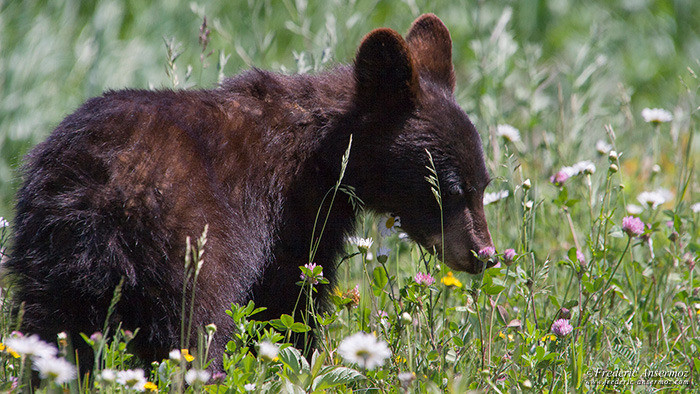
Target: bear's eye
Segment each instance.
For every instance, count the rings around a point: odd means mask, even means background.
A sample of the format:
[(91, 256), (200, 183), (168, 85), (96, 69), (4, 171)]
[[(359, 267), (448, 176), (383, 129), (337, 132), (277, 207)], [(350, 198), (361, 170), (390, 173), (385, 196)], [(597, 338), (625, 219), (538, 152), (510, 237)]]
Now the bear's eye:
[(451, 196), (462, 196), (464, 193), (464, 188), (459, 184), (454, 184), (449, 187), (448, 191)]

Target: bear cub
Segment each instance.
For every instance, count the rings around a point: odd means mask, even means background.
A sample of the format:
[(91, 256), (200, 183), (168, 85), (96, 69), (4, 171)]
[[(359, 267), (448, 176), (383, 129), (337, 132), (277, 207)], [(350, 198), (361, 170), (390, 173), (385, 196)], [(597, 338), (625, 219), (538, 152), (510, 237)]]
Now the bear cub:
[[(109, 322), (130, 330), (141, 329), (132, 342), (132, 351), (145, 360), (160, 360), (179, 347), (186, 238), (197, 239), (208, 225), (207, 241), (196, 289), (193, 328), (215, 323), (218, 328), (210, 353), (219, 366), (226, 344), (236, 329), (225, 312), (232, 303), (244, 304), (251, 300), (267, 309), (255, 317), (264, 320), (292, 313), (299, 293), (299, 267), (309, 262), (309, 244), (320, 242), (313, 262), (324, 266), (324, 275), (333, 281), (335, 264), (354, 225), (356, 212), (347, 198), (336, 198), (332, 208), (324, 198), (339, 179), (342, 157), (353, 138), (343, 184), (351, 186), (369, 211), (400, 215), (403, 231), (454, 269), (479, 274), (485, 266), (473, 253), (492, 244), (481, 199), (489, 181), (478, 132), (454, 98), (455, 78), (452, 61), (452, 40), (446, 27), (435, 15), (427, 14), (416, 19), (405, 38), (387, 27), (372, 31), (362, 40), (353, 63), (314, 75), (282, 75), (254, 69), (224, 81), (219, 87), (209, 90), (112, 91), (91, 99), (62, 121), (49, 137), (28, 154), (17, 200), (12, 254), (5, 268), (15, 283), (14, 304), (23, 306), (22, 330), (53, 342), (60, 331), (68, 332), (77, 350), (82, 369), (91, 364), (93, 355), (78, 333), (91, 334), (102, 329), (115, 288), (123, 280), (122, 295)], [(445, 223), (427, 180), (428, 151), (432, 156), (438, 173)], [(331, 210), (320, 240), (316, 214)], [(321, 308), (328, 286), (321, 286), (317, 299)]]

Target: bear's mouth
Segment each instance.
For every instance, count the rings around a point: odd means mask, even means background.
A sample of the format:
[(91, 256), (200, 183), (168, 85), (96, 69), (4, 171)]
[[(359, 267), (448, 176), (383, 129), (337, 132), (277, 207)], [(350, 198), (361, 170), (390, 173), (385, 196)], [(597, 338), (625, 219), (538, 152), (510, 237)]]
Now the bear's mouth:
[[(402, 227), (408, 233), (412, 240), (416, 242), (432, 254), (436, 255), (439, 259), (450, 268), (457, 271), (461, 271), (476, 275), (482, 273), (485, 269), (493, 266), (497, 263), (496, 259), (492, 257), (485, 262), (477, 257), (479, 248), (475, 247), (475, 243), (484, 245), (491, 246), (491, 242), (477, 242), (470, 240), (470, 237), (449, 232), (444, 237), (441, 235), (426, 235), (419, 233), (412, 235), (407, 226)], [(443, 253), (443, 241), (445, 248)]]
[(487, 268), (495, 265), (494, 259), (489, 259), (486, 263), (475, 256), (470, 249), (469, 251), (468, 249), (469, 255), (463, 256), (454, 256), (450, 254), (449, 247), (446, 254), (444, 254), (438, 251), (438, 257), (449, 267), (458, 271), (464, 271), (476, 275), (482, 273)]
[(446, 244), (445, 253), (443, 252), (441, 243), (429, 243), (428, 245), (424, 245), (431, 253), (435, 253), (440, 260), (449, 267), (454, 270), (467, 272), (476, 275), (481, 273), (487, 268), (494, 266), (496, 263), (495, 259), (491, 258), (485, 262), (481, 260), (477, 257), (477, 252), (470, 248), (466, 248), (456, 251)]

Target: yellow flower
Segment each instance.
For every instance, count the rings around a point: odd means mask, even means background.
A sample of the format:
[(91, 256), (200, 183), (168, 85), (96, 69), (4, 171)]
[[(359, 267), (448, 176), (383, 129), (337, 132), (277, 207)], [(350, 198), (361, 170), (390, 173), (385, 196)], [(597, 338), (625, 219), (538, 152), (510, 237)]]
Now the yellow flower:
[(336, 286), (337, 287), (334, 287), (332, 292), (333, 292), (334, 295), (339, 297), (343, 297), (343, 294), (341, 290)]
[(456, 288), (462, 287), (462, 283), (455, 277), (454, 278), (452, 271), (448, 272), (446, 276), (441, 279), (442, 283), (447, 286), (451, 286), (458, 287)]
[(507, 335), (502, 331), (499, 331), (498, 336), (503, 339), (507, 339), (509, 341), (513, 341), (514, 339), (514, 337), (512, 333)]
[(543, 337), (542, 337), (541, 341), (546, 342), (548, 340), (552, 341), (556, 340), (556, 336), (553, 334), (548, 334)]
[(145, 386), (144, 384), (144, 389), (150, 391), (158, 392), (158, 386), (152, 382), (146, 382)]
[(20, 358), (21, 356), (12, 349), (0, 342), (0, 352), (5, 351), (5, 352), (10, 354), (13, 358)]
[(190, 362), (195, 359), (194, 358), (191, 354), (190, 356), (188, 349), (181, 349), (181, 353), (187, 362)]

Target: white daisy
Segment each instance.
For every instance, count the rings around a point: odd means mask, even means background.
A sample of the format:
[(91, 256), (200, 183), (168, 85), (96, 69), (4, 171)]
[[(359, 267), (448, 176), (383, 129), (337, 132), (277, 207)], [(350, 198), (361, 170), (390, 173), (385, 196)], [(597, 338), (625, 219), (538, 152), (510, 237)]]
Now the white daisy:
[(485, 206), (495, 202), (497, 202), (508, 197), (509, 195), (509, 191), (507, 190), (500, 190), (502, 191), (491, 193), (485, 193), (483, 199), (483, 205)]
[(49, 358), (36, 358), (33, 362), (33, 368), (38, 371), (41, 378), (53, 381), (57, 384), (61, 384), (66, 383), (72, 380), (76, 377), (76, 368), (69, 362), (61, 358), (47, 357)]
[(366, 253), (373, 243), (373, 241), (371, 237), (370, 238), (354, 237), (349, 237), (349, 242), (356, 245), (358, 249), (361, 253)]
[(643, 211), (643, 207), (640, 206), (635, 204), (627, 204), (626, 207), (627, 214), (628, 213), (632, 215), (638, 215), (642, 213)]
[(116, 381), (117, 375), (115, 371), (111, 369), (105, 369), (100, 372), (99, 377), (101, 380), (107, 382), (112, 383)]
[(512, 126), (507, 124), (501, 124), (496, 126), (496, 136), (502, 137), (512, 142), (519, 142), (521, 139), (519, 130)]
[(249, 383), (244, 385), (244, 389), (247, 391), (254, 391), (256, 388), (256, 384), (254, 383)]
[(261, 359), (265, 361), (272, 361), (278, 357), (279, 346), (268, 341), (264, 341), (259, 344), (258, 353)]
[(27, 356), (39, 358), (51, 358), (55, 357), (58, 351), (54, 345), (45, 342), (40, 339), (39, 336), (34, 334), (29, 336), (12, 336), (5, 341), (5, 345), (21, 356)]
[(655, 209), (659, 206), (670, 200), (673, 196), (671, 192), (662, 188), (660, 188), (654, 191), (645, 191), (641, 193), (637, 196), (637, 200), (645, 207), (650, 207), (651, 209)]
[(201, 385), (206, 384), (209, 380), (211, 376), (210, 372), (206, 370), (199, 370), (193, 368), (188, 371), (185, 375), (185, 380), (189, 386), (196, 385)]
[(147, 382), (143, 369), (133, 369), (135, 370), (118, 371), (116, 381), (121, 385), (129, 389), (137, 391), (143, 391), (146, 389), (144, 387)]
[(668, 111), (664, 109), (656, 108), (651, 109), (649, 108), (644, 108), (641, 113), (642, 116), (645, 122), (652, 123), (662, 123), (669, 122), (673, 120), (673, 115)]
[(380, 218), (378, 228), (379, 226), (379, 231), (382, 237), (386, 237), (390, 236), (398, 231), (398, 227), (401, 227), (400, 217), (391, 215), (382, 215)]
[(363, 332), (359, 332), (343, 339), (338, 348), (338, 353), (348, 362), (355, 363), (366, 369), (371, 370), (383, 364), (387, 358), (391, 356), (391, 352), (388, 347), (386, 342), (382, 340), (378, 340), (374, 335)]
[(589, 160), (585, 160), (576, 163), (572, 166), (573, 170), (578, 174), (584, 173), (591, 174), (595, 173), (596, 168), (594, 164)]
[(691, 204), (691, 210), (695, 213), (696, 213), (700, 212), (700, 202), (696, 203), (695, 202), (692, 206)]
[(169, 359), (176, 362), (180, 362), (182, 359), (182, 355), (180, 350), (178, 349), (173, 349), (173, 350), (169, 352)]
[(609, 144), (603, 140), (598, 140), (595, 145), (596, 151), (602, 155), (607, 155), (612, 149), (612, 145)]
[(595, 165), (589, 160), (585, 160), (576, 163), (571, 166), (566, 166), (561, 168), (561, 172), (567, 175), (567, 179), (568, 178), (584, 173), (593, 174), (596, 169)]
[(401, 385), (404, 389), (406, 389), (411, 386), (412, 382), (416, 380), (416, 376), (415, 373), (411, 372), (402, 372), (398, 374), (398, 378)]

